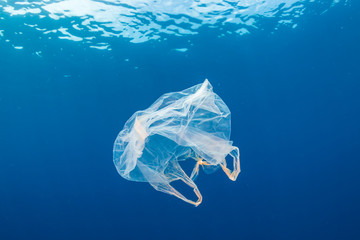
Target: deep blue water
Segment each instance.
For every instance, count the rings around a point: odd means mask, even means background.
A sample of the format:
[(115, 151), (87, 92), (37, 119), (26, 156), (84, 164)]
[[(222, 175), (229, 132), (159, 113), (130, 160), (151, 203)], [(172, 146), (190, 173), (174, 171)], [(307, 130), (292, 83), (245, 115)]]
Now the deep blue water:
[[(200, 28), (197, 34), (180, 36), (160, 34), (160, 41), (150, 39), (137, 43), (121, 36), (107, 37), (104, 49), (91, 48), (92, 42), (66, 40), (57, 38), (42, 39), (43, 34), (22, 24), (38, 21), (33, 15), (12, 15), (3, 8), (13, 3), (1, 1), (0, 16), (0, 82), (0, 239), (329, 239), (360, 239), (360, 152), (360, 13), (360, 5), (354, 1), (329, 7), (325, 0), (321, 4), (307, 7), (307, 13), (296, 18), (297, 27), (280, 26), (274, 31), (274, 25), (277, 15), (263, 21), (260, 27), (245, 35), (222, 34), (233, 30), (235, 23), (215, 28)], [(205, 198), (198, 208), (169, 195), (154, 190), (149, 184), (127, 181), (118, 174), (112, 161), (113, 142), (126, 121), (135, 111), (146, 108), (164, 93), (182, 90), (202, 82), (206, 78), (210, 79), (216, 93), (221, 96), (232, 112), (232, 139), (241, 152), (241, 172), (236, 182), (229, 181), (222, 171), (207, 175), (202, 171), (196, 182)], [(57, 28), (68, 24), (68, 19), (53, 20), (42, 20), (42, 28)], [(320, 7), (324, 5), (329, 10), (324, 13)], [(79, 31), (85, 37), (92, 33)], [(185, 52), (173, 50), (187, 47)]]

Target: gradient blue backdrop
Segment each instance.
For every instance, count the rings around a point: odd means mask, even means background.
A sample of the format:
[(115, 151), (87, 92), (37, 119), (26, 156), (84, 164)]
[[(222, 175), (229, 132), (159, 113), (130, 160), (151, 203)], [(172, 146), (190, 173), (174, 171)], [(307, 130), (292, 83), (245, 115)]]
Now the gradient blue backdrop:
[[(205, 30), (199, 35), (190, 37), (195, 46), (185, 53), (167, 50), (173, 47), (153, 42), (132, 45), (124, 40), (113, 39), (112, 51), (101, 51), (81, 46), (77, 43), (61, 40), (49, 41), (41, 59), (24, 48), (21, 52), (9, 47), (0, 48), (0, 239), (253, 239), (360, 239), (359, 174), (360, 162), (360, 57), (360, 8), (356, 3), (349, 7), (337, 7), (323, 15), (303, 17), (297, 29), (284, 28), (274, 33), (260, 32), (245, 36), (216, 38), (214, 31)], [(173, 197), (156, 191), (149, 184), (126, 181), (118, 175), (112, 161), (112, 149), (113, 141), (125, 122), (135, 111), (146, 108), (163, 93), (181, 90), (209, 79), (215, 90), (232, 110), (232, 141), (240, 148), (242, 172), (236, 182), (230, 182), (221, 170), (212, 175), (200, 174), (197, 183), (204, 198), (203, 204), (196, 208)], [(177, 47), (175, 38), (171, 43)]]

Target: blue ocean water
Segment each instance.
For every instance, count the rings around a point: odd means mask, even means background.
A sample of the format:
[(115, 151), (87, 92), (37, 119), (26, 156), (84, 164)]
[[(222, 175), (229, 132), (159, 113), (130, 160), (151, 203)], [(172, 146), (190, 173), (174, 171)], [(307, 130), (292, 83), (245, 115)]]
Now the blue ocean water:
[[(174, 1), (139, 0), (111, 1), (72, 0), (62, 1), (20, 1), (1, 0), (0, 5), (0, 239), (360, 239), (360, 183), (359, 178), (360, 162), (360, 71), (360, 5), (355, 1), (283, 1), (279, 0), (251, 1)], [(135, 111), (146, 108), (164, 93), (182, 90), (204, 81), (207, 78), (232, 112), (232, 139), (241, 152), (241, 172), (236, 182), (231, 182), (221, 170), (210, 175), (201, 172), (196, 182), (204, 198), (201, 206), (195, 207), (172, 196), (155, 191), (149, 184), (127, 181), (118, 174), (112, 160), (113, 142), (126, 121)]]

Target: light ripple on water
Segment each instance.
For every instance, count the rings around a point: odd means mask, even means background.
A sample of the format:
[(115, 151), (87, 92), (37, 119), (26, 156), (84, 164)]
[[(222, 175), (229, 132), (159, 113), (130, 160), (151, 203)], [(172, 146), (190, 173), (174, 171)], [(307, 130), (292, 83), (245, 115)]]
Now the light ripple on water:
[[(231, 0), (222, 1), (218, 0), (106, 0), (101, 1), (91, 0), (69, 0), (61, 1), (57, 0), (33, 1), (18, 1), (0, 0), (0, 40), (16, 41), (15, 35), (19, 34), (23, 25), (42, 33), (40, 37), (67, 39), (72, 41), (83, 42), (94, 48), (104, 50), (111, 50), (110, 45), (106, 39), (110, 37), (120, 37), (128, 40), (133, 43), (140, 43), (152, 40), (161, 41), (171, 36), (184, 36), (198, 34), (201, 28), (216, 28), (220, 35), (231, 34), (243, 35), (260, 30), (273, 31), (283, 25), (295, 28), (298, 23), (298, 18), (308, 12), (320, 14), (326, 11), (331, 7), (340, 3), (345, 4), (346, 0), (319, 1), (315, 0), (245, 0), (241, 1)], [(12, 27), (1, 29), (6, 24)], [(18, 17), (23, 17), (20, 25)], [(268, 19), (273, 24), (265, 24)], [(12, 24), (18, 24), (15, 28)]]

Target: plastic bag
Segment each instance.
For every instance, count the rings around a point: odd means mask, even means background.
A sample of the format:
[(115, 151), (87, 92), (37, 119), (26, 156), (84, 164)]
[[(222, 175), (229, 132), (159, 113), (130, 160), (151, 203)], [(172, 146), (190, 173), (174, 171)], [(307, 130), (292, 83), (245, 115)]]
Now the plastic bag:
[[(183, 91), (165, 94), (153, 103), (148, 109), (136, 112), (126, 123), (123, 130), (119, 133), (114, 143), (113, 160), (119, 174), (127, 180), (149, 182), (155, 189), (175, 196), (187, 202), (197, 206), (202, 202), (202, 197), (194, 181), (199, 172), (199, 166), (203, 166), (204, 170), (213, 170), (221, 167), (230, 179), (235, 181), (240, 171), (239, 149), (232, 145), (232, 141), (229, 140), (231, 128), (230, 111), (226, 105), (218, 95), (213, 92), (212, 87), (207, 79), (204, 83), (196, 85)], [(177, 180), (181, 180), (193, 189), (198, 199), (194, 201), (188, 199), (175, 189), (170, 183)], [(190, 177), (185, 173), (178, 162), (186, 160), (188, 161), (195, 160), (195, 165)], [(228, 169), (225, 158), (228, 154), (233, 158), (233, 170)]]

